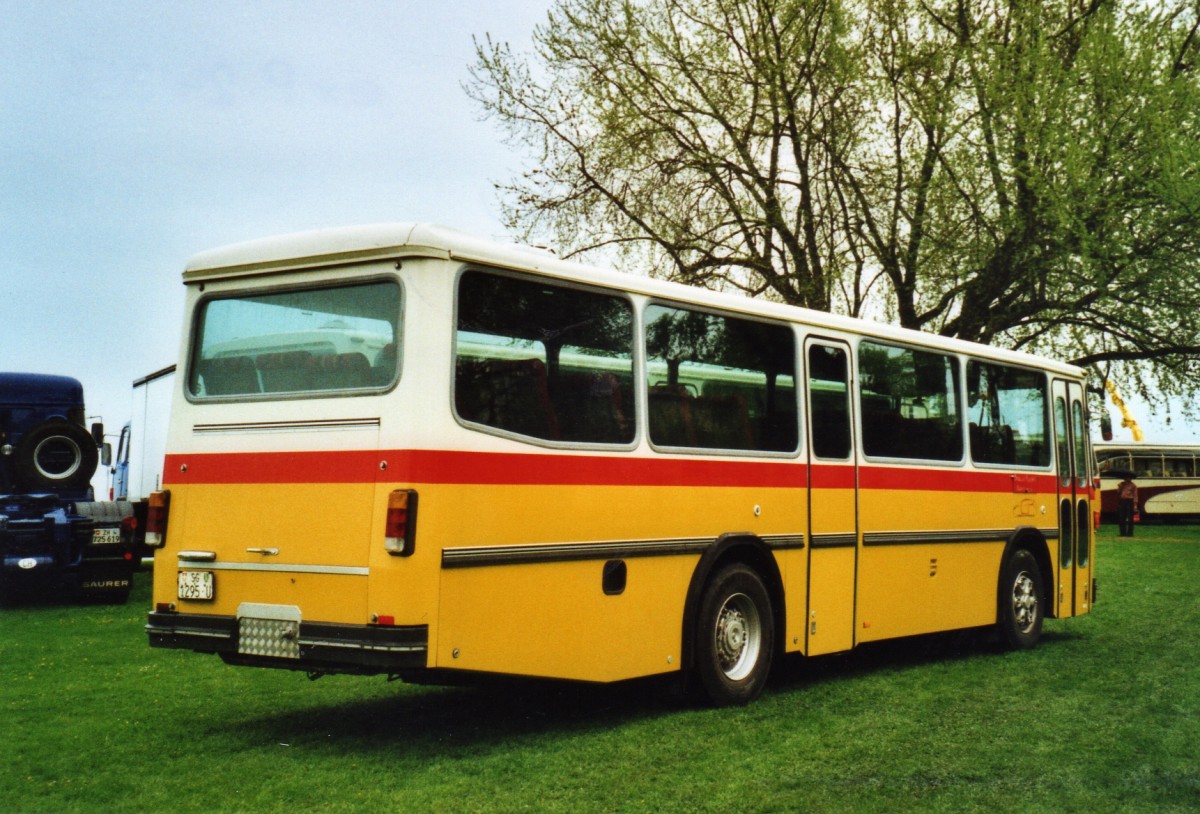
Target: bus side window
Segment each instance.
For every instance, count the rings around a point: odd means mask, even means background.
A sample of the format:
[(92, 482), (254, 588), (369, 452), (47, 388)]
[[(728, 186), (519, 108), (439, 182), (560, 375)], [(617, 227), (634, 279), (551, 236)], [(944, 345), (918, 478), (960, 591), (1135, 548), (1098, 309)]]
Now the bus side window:
[(967, 367), (969, 436), (972, 461), (979, 463), (1046, 467), (1050, 459), (1046, 381), (1043, 374), (1002, 365), (971, 360)]
[(457, 416), (463, 421), (542, 440), (575, 443), (628, 444), (635, 438), (633, 395), (633, 321), (631, 304), (623, 297), (472, 269), (460, 277), (456, 345), (454, 403)]
[(928, 351), (863, 341), (859, 347), (860, 395), (863, 414), (862, 440), (864, 453), (872, 457), (952, 461), (962, 459), (963, 445), (958, 392), (959, 368), (955, 357)]
[(822, 345), (812, 345), (808, 353), (808, 377), (809, 381), (812, 443), (813, 453), (817, 458), (843, 460), (851, 456), (851, 432), (848, 390), (848, 358), (844, 349)]
[(798, 431), (795, 383), (795, 342), (791, 329), (786, 326), (668, 306), (654, 304), (645, 310), (650, 439), (655, 445), (768, 452), (792, 452), (798, 447)]

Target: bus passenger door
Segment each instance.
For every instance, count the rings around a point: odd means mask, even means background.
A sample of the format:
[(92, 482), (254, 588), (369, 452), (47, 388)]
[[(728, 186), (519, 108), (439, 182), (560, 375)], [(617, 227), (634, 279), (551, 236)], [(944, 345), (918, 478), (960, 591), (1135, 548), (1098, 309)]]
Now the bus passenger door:
[(857, 476), (851, 403), (850, 348), (843, 342), (810, 339), (806, 344), (806, 376), (809, 465), (809, 556), (805, 654), (813, 655), (850, 650), (854, 645), (854, 618), (858, 536), (857, 519)]
[(1077, 383), (1055, 380), (1053, 389), (1058, 485), (1059, 571), (1058, 577), (1057, 614), (1059, 618), (1088, 613), (1091, 604), (1092, 546), (1091, 468), (1088, 457), (1087, 431), (1082, 386)]

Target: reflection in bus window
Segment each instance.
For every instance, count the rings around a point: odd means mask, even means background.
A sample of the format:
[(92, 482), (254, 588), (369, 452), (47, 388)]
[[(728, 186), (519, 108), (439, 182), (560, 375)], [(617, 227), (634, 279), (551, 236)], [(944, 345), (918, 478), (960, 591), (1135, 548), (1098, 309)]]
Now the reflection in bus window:
[(1188, 478), (1196, 476), (1195, 459), (1190, 455), (1182, 453), (1168, 453), (1164, 457), (1165, 476), (1173, 478)]
[(863, 449), (868, 456), (878, 457), (956, 461), (962, 459), (963, 449), (958, 398), (958, 366), (952, 357), (921, 350), (864, 342), (859, 347)]
[(460, 420), (544, 440), (584, 443), (626, 444), (634, 441), (635, 415), (633, 404), (633, 323), (630, 303), (623, 297), (470, 270), (460, 278), (456, 345), (454, 405)]
[(1159, 478), (1164, 476), (1163, 458), (1159, 455), (1135, 455), (1132, 459), (1132, 469), (1137, 477), (1154, 477)]
[(645, 311), (650, 440), (663, 446), (786, 452), (796, 449), (798, 436), (794, 371), (794, 337), (788, 327), (682, 309), (651, 305)]
[(196, 397), (263, 396), (388, 387), (395, 379), (397, 371), (400, 306), (400, 288), (394, 281), (263, 293), (232, 298), (215, 298), (203, 304), (197, 324), (198, 337), (188, 379), (189, 392)]
[(1081, 488), (1088, 486), (1088, 479), (1087, 474), (1090, 468), (1087, 461), (1087, 432), (1082, 403), (1073, 399), (1071, 411), (1074, 462), (1077, 486)]
[(1110, 471), (1132, 471), (1132, 462), (1130, 456), (1126, 453), (1112, 453), (1097, 451), (1098, 471), (1101, 476), (1105, 476)]
[(981, 463), (1045, 467), (1049, 464), (1047, 395), (1045, 375), (1031, 371), (972, 360), (967, 366), (969, 435), (972, 460)]
[(847, 352), (841, 348), (825, 345), (813, 344), (808, 351), (808, 372), (812, 445), (813, 453), (818, 459), (845, 460), (851, 456), (851, 423), (849, 407), (849, 374)]

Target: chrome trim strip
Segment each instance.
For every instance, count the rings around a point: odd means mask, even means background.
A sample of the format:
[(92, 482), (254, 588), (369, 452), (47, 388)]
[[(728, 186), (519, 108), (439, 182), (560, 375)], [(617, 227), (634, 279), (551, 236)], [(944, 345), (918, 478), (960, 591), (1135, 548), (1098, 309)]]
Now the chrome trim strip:
[(298, 643), (301, 648), (306, 647), (339, 648), (348, 650), (390, 652), (423, 652), (427, 650), (427, 645), (414, 644), (410, 645), (396, 645), (368, 643), (356, 641), (340, 641), (324, 638), (308, 638), (301, 636)]
[(233, 635), (229, 632), (201, 628), (185, 627), (163, 627), (150, 623), (143, 626), (148, 634), (182, 635), (197, 637), (230, 640)]
[(380, 417), (366, 418), (297, 420), (291, 421), (245, 422), (198, 424), (193, 426), (193, 433), (255, 432), (374, 428), (378, 428), (381, 424)]
[(221, 563), (203, 563), (204, 570), (222, 571), (241, 571), (318, 574), (356, 576), (369, 576), (370, 571), (368, 567), (328, 565), (318, 565), (275, 563), (267, 564), (255, 563), (223, 562)]
[[(927, 530), (892, 532), (864, 532), (864, 546), (918, 545), (925, 544), (1005, 543), (1016, 532), (1016, 528), (1000, 529), (948, 530), (931, 531)], [(1048, 539), (1056, 539), (1059, 533), (1057, 529), (1034, 529)]]
[[(676, 538), (653, 540), (630, 540), (461, 547), (443, 549), (442, 564), (443, 569), (470, 567), (561, 562), (603, 559), (625, 559), (641, 557), (701, 554), (715, 544), (716, 538)], [(772, 550), (803, 548), (806, 542), (803, 534), (762, 535), (761, 540)]]
[(810, 544), (812, 548), (834, 548), (853, 547), (857, 546), (857, 532), (847, 532), (845, 533), (826, 533), (813, 535)]
[(178, 551), (177, 557), (180, 562), (194, 562), (209, 563), (215, 561), (216, 557), (216, 552), (211, 551), (189, 550)]
[(805, 535), (801, 533), (797, 534), (763, 535), (760, 537), (767, 546), (773, 550), (801, 549), (805, 547)]
[(442, 568), (558, 562), (597, 559), (614, 559), (701, 553), (714, 543), (713, 538), (680, 538), (659, 540), (529, 544), (451, 548), (443, 550)]

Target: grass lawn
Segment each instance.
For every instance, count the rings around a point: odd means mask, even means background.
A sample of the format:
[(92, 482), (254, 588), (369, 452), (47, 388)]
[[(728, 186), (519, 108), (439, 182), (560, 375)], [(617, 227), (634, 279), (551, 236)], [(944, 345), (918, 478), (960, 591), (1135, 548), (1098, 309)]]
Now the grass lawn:
[(1200, 811), (1200, 526), (1142, 527), (1133, 541), (1120, 540), (1109, 526), (1098, 541), (1099, 605), (1089, 618), (1047, 622), (1042, 643), (1033, 652), (1003, 653), (971, 636), (947, 635), (863, 648), (847, 656), (785, 660), (762, 699), (747, 708), (716, 710), (686, 706), (654, 681), (603, 687), (538, 683), (485, 688), (425, 688), (385, 682), (382, 678), (330, 677), (312, 683), (299, 673), (226, 667), (214, 657), (148, 648), (142, 628), (150, 580), (142, 573), (128, 606), (25, 606), (0, 611), (0, 812), (89, 812), (508, 811), (1071, 812)]

